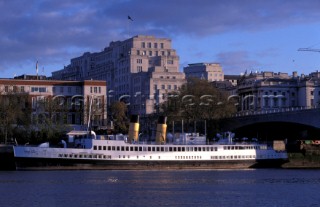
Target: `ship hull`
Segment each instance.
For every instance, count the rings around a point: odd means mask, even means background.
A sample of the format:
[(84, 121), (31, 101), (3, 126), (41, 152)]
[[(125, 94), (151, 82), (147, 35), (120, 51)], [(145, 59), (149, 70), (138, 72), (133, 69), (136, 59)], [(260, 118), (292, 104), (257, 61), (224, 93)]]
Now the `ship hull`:
[(0, 170), (14, 170), (16, 167), (14, 162), (14, 158), (13, 147), (12, 145), (0, 145)]
[(41, 158), (16, 158), (15, 161), (16, 170), (149, 170), (162, 169), (166, 170), (175, 169), (236, 169), (259, 168), (279, 168), (287, 161), (284, 159), (277, 159), (255, 160), (240, 160), (220, 161), (222, 160), (214, 161), (203, 161), (199, 160), (195, 161), (132, 161), (110, 160), (87, 160), (63, 159)]

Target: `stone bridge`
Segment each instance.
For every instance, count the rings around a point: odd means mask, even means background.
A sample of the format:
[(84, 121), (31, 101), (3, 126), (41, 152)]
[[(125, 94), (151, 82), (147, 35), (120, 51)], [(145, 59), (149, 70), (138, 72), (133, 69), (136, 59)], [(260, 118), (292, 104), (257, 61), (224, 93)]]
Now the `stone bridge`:
[(234, 116), (230, 118), (225, 119), (221, 122), (224, 130), (230, 130), (232, 131), (240, 128), (256, 124), (263, 123), (270, 123), (274, 122), (281, 123), (288, 123), (304, 125), (310, 127), (317, 129), (320, 129), (320, 108), (313, 108), (309, 109), (303, 108), (293, 108), (289, 109), (283, 109), (263, 111), (257, 112), (258, 111), (252, 112), (245, 112), (239, 113)]

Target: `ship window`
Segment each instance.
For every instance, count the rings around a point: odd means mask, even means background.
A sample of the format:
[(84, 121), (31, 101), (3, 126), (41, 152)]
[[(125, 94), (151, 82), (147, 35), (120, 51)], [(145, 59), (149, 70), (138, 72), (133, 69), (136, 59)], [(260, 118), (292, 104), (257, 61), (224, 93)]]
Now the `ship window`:
[(106, 146), (103, 146), (103, 150), (106, 150)]
[(162, 152), (164, 151), (164, 147), (162, 147), (160, 148)]
[(148, 147), (148, 151), (151, 151), (152, 148), (150, 147)]
[(60, 153), (58, 157), (62, 157), (62, 153), (61, 155)]
[(121, 151), (124, 151), (125, 150), (123, 146), (121, 147)]
[(158, 151), (160, 151), (160, 148), (158, 147), (155, 149)]
[(123, 158), (125, 158), (125, 155), (123, 155)]
[(79, 155), (79, 158), (82, 158), (82, 155)]
[(130, 147), (130, 151), (134, 151), (134, 148), (132, 147)]
[(160, 156), (157, 158), (160, 159)]
[(152, 159), (152, 156), (150, 156), (150, 159)]
[(119, 158), (121, 158), (121, 155), (119, 155)]
[(95, 144), (94, 146), (94, 150), (97, 150), (97, 146)]
[(226, 146), (222, 147), (224, 148), (225, 151), (227, 147)]
[(195, 150), (193, 151), (197, 151), (197, 147), (192, 148)]
[(178, 147), (178, 151), (180, 152), (181, 151), (181, 147)]
[(92, 155), (89, 155), (89, 158), (92, 158)]
[(108, 146), (108, 150), (110, 151), (111, 150), (111, 146)]
[(172, 147), (169, 147), (169, 151), (171, 152), (172, 151)]
[(98, 150), (102, 150), (102, 146), (98, 146)]
[(177, 151), (176, 147), (173, 147), (173, 150), (176, 151)]
[(118, 145), (117, 147), (117, 151), (120, 151), (120, 147)]
[(227, 150), (230, 150), (230, 146), (226, 147), (229, 149)]
[(143, 151), (147, 151), (147, 147), (143, 147)]
[(139, 147), (139, 151), (142, 151), (142, 147)]
[(64, 157), (67, 157), (67, 154), (64, 154)]
[(126, 147), (126, 151), (129, 151), (129, 147)]
[(152, 147), (152, 151), (155, 151), (155, 147)]
[(165, 151), (168, 152), (168, 147), (165, 147)]
[(204, 147), (201, 149), (204, 151), (206, 151), (206, 148)]
[(112, 150), (115, 151), (115, 146), (112, 146)]
[(70, 154), (69, 157), (72, 158), (72, 154)]
[(198, 147), (198, 151), (201, 151), (201, 147)]
[(186, 151), (189, 151), (189, 147), (186, 147)]
[(185, 151), (185, 147), (182, 147), (182, 151)]
[(134, 147), (134, 151), (138, 151), (138, 147)]

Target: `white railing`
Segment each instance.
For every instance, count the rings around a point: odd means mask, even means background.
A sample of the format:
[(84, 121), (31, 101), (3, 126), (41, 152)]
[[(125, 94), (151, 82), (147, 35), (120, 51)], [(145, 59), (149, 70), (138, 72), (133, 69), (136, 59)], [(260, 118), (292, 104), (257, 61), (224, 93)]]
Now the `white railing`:
[(302, 106), (300, 107), (293, 107), (279, 108), (269, 109), (265, 109), (255, 110), (257, 111), (251, 110), (241, 111), (236, 113), (231, 116), (233, 117), (240, 117), (247, 116), (262, 115), (278, 113), (282, 113), (293, 112), (297, 111), (310, 110), (319, 109), (320, 107), (318, 106)]

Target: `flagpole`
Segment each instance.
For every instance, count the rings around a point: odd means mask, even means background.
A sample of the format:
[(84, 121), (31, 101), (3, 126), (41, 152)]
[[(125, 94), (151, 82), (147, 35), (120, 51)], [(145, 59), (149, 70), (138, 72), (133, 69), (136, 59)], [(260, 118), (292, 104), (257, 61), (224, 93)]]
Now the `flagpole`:
[(37, 59), (36, 66), (36, 75), (38, 81), (38, 61)]

